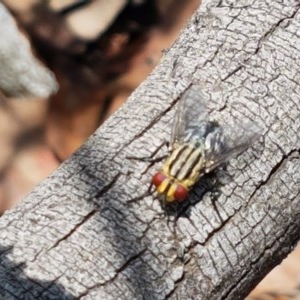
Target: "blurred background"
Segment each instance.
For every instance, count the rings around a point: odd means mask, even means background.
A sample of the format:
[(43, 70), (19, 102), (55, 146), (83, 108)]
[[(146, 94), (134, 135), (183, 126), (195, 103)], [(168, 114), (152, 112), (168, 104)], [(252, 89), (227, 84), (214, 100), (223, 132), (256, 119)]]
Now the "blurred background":
[[(58, 167), (60, 163), (73, 153), (126, 99), (129, 95), (146, 77), (158, 63), (164, 50), (169, 48), (199, 4), (199, 0), (94, 0), (2, 0), (14, 17), (20, 29), (29, 40), (36, 56), (54, 73), (59, 84), (59, 91), (48, 99), (24, 98), (8, 98), (0, 92), (0, 136), (2, 143), (0, 151), (0, 213), (15, 206), (38, 183)], [(300, 249), (299, 246), (294, 252), (268, 275), (250, 295), (248, 299), (300, 299)]]

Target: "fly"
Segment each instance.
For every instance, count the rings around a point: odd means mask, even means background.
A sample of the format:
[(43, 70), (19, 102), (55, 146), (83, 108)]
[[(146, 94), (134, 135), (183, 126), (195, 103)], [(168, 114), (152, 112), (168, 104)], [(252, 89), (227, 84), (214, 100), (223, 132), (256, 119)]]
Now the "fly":
[(213, 112), (209, 112), (207, 108), (207, 104), (199, 86), (195, 85), (191, 85), (184, 93), (179, 101), (173, 124), (171, 138), (171, 150), (167, 158), (162, 166), (154, 175), (152, 179), (152, 183), (156, 188), (156, 190), (162, 200), (168, 203), (184, 201), (187, 197), (190, 190), (199, 180), (204, 174), (208, 173), (232, 157), (246, 150), (261, 134), (261, 129), (253, 122), (243, 124), (236, 122), (233, 127), (213, 119)]

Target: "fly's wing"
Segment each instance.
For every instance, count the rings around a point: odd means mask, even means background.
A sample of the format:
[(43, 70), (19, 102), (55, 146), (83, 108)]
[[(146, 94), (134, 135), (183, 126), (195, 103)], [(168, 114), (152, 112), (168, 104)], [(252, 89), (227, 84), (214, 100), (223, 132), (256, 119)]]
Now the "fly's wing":
[(232, 120), (229, 126), (227, 118), (220, 119), (220, 112), (208, 109), (208, 101), (201, 91), (200, 85), (190, 85), (183, 94), (177, 105), (177, 109), (174, 120), (171, 137), (171, 145), (178, 144), (182, 144), (193, 140), (198, 142), (203, 145), (205, 153), (205, 172), (207, 173), (228, 160), (232, 157), (244, 151), (251, 146), (254, 141), (258, 139), (262, 132), (262, 129), (252, 121), (243, 123)]
[(181, 143), (185, 140), (186, 134), (186, 129), (195, 127), (207, 120), (208, 115), (207, 110), (207, 100), (201, 91), (200, 86), (196, 85), (190, 85), (185, 91), (182, 95), (177, 105), (177, 109), (175, 115), (171, 135), (171, 145), (174, 145), (176, 143)]
[(226, 125), (224, 126), (220, 125), (221, 133), (220, 139), (208, 136), (205, 141), (206, 155), (205, 172), (207, 173), (225, 162), (231, 158), (241, 153), (251, 146), (257, 139), (261, 136), (262, 130), (255, 122), (249, 122), (244, 124), (240, 123), (234, 124), (234, 126), (230, 126)]

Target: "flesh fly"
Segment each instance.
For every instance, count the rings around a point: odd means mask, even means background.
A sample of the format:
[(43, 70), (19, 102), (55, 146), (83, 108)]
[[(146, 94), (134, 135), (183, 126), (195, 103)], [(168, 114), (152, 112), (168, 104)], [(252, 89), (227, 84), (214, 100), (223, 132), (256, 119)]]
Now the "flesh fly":
[(253, 122), (242, 124), (237, 122), (232, 126), (220, 122), (213, 118), (214, 113), (208, 110), (206, 101), (202, 94), (199, 86), (195, 85), (191, 85), (183, 94), (178, 104), (173, 124), (170, 144), (171, 150), (167, 158), (162, 166), (154, 175), (152, 179), (152, 183), (156, 188), (157, 192), (164, 202), (170, 203), (175, 201), (179, 202), (186, 199), (189, 191), (202, 176), (225, 162), (233, 156), (242, 152), (248, 148), (260, 135), (261, 129)]

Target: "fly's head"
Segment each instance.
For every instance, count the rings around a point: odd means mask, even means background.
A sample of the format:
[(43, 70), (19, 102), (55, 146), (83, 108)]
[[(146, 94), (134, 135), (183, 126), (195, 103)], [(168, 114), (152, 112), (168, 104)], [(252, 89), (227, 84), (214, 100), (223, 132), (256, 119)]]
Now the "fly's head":
[(156, 172), (158, 173), (155, 173), (152, 179), (152, 183), (155, 187), (158, 194), (168, 203), (177, 202), (181, 202), (185, 200), (187, 198), (188, 194), (188, 190), (186, 186), (173, 178), (167, 175), (160, 171)]

